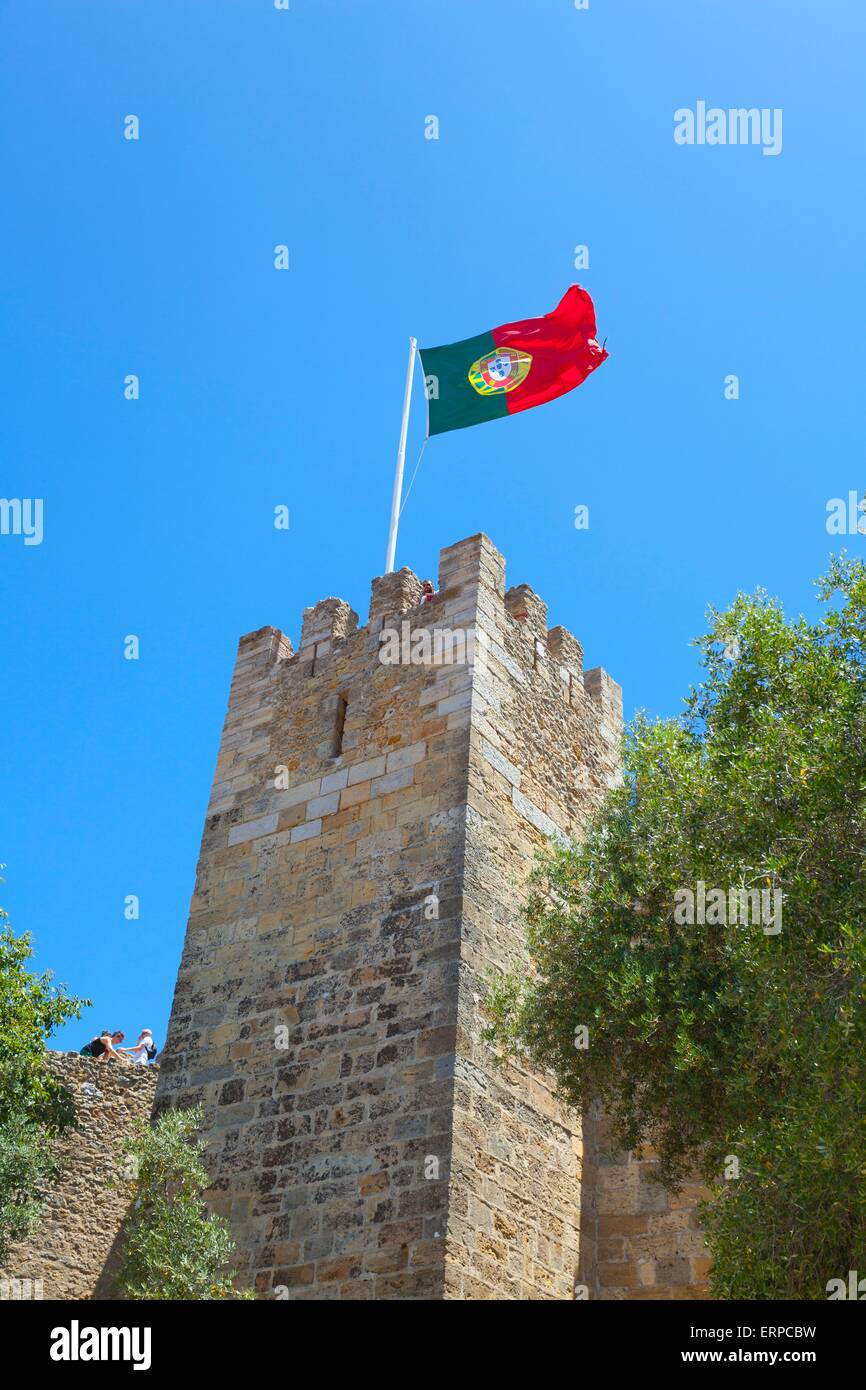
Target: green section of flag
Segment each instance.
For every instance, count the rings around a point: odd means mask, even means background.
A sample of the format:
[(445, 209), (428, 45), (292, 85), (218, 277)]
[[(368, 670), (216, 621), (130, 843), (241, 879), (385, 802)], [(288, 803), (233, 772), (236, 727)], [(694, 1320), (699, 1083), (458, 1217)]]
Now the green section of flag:
[(492, 333), (488, 332), (459, 342), (434, 348), (420, 349), (428, 407), (429, 435), (466, 427), (508, 415), (506, 392), (483, 396), (471, 385), (468, 373), (475, 362), (486, 354), (495, 352), (496, 346)]

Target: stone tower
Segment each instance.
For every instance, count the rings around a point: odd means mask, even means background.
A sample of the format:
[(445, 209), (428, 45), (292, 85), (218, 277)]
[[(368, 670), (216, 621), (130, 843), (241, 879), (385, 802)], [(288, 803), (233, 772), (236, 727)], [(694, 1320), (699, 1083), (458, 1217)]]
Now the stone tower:
[[(503, 558), (484, 534), (442, 550), (437, 594), (427, 600), (409, 569), (374, 580), (367, 626), (340, 599), (326, 599), (305, 612), (298, 652), (278, 629), (263, 627), (240, 641), (157, 1095), (157, 1107), (203, 1104), (213, 1179), (212, 1206), (230, 1219), (243, 1279), (266, 1297), (330, 1299), (571, 1299), (581, 1283), (592, 1297), (662, 1296), (671, 1283), (686, 1297), (698, 1274), (691, 1212), (668, 1212), (665, 1195), (645, 1200), (650, 1173), (633, 1155), (600, 1158), (589, 1134), (585, 1155), (579, 1119), (557, 1105), (546, 1077), (498, 1065), (483, 1037), (485, 978), (525, 961), (519, 906), (533, 855), (549, 836), (579, 836), (585, 817), (617, 773), (621, 690), (601, 668), (583, 672), (581, 643), (563, 628), (547, 629), (545, 604), (525, 584), (506, 592)], [(674, 1277), (656, 1278), (664, 1258), (681, 1260)]]

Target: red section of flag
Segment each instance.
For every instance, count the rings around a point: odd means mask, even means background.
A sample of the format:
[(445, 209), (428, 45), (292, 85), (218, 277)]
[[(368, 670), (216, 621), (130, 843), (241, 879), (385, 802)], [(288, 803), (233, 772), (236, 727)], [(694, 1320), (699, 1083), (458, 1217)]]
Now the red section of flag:
[(532, 355), (532, 364), (526, 379), (506, 396), (508, 415), (548, 402), (576, 387), (607, 358), (608, 354), (597, 342), (595, 310), (590, 295), (578, 285), (571, 285), (553, 312), (540, 317), (506, 324), (491, 331), (496, 346), (523, 350)]

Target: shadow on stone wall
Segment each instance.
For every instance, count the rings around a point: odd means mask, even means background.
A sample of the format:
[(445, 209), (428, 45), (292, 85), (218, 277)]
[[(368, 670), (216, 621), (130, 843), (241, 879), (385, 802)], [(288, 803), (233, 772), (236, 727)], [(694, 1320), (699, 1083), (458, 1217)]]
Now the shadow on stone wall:
[(697, 1215), (698, 1204), (710, 1194), (697, 1180), (685, 1183), (680, 1192), (673, 1196), (656, 1179), (659, 1159), (649, 1146), (632, 1153), (615, 1147), (608, 1121), (599, 1108), (594, 1105), (589, 1123), (591, 1162), (586, 1173), (592, 1184), (592, 1240), (595, 1264), (584, 1273), (590, 1299), (639, 1301), (654, 1300), (701, 1300), (709, 1297), (708, 1278), (711, 1263)]
[(98, 1301), (128, 1301), (119, 1286), (118, 1278), (120, 1269), (124, 1230), (129, 1211), (128, 1206), (124, 1217), (111, 1245), (108, 1255), (94, 1287), (91, 1298)]

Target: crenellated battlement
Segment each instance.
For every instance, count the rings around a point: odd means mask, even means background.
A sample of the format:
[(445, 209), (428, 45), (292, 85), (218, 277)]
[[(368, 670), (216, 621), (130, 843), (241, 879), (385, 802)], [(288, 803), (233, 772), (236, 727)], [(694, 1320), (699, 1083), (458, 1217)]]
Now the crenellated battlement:
[[(293, 844), (341, 829), (341, 818), (358, 805), (358, 779), (373, 793), (414, 779), (397, 763), (399, 750), (409, 745), (405, 735), (385, 731), (394, 710), (413, 693), (435, 732), (469, 737), (491, 766), (496, 758), (517, 769), (508, 790), (514, 809), (549, 834), (565, 837), (579, 833), (592, 807), (616, 778), (622, 711), (620, 687), (599, 667), (584, 674), (581, 642), (563, 627), (547, 628), (547, 605), (526, 583), (505, 590), (505, 560), (486, 535), (479, 534), (441, 550), (437, 592), (427, 593), (423, 582), (408, 568), (373, 579), (367, 622), (363, 627), (346, 601), (332, 596), (305, 609), (298, 651), (278, 629), (262, 628), (241, 639), (222, 749), (209, 810), (211, 816), (226, 816), (229, 845), (274, 834)], [(543, 729), (565, 756), (551, 759), (537, 756)], [(238, 728), (256, 722), (256, 736), (239, 745)], [(493, 716), (505, 708), (511, 711), (517, 730)], [(367, 766), (376, 771), (369, 779), (360, 775)]]
[(507, 644), (524, 670), (559, 682), (560, 694), (570, 703), (577, 702), (579, 687), (597, 704), (607, 724), (621, 724), (622, 710), (620, 689), (600, 666), (584, 673), (582, 644), (566, 627), (547, 627), (547, 604), (526, 583), (505, 590), (505, 561), (487, 536), (481, 533), (441, 550), (437, 592), (425, 594), (422, 580), (407, 567), (373, 579), (367, 622), (360, 627), (358, 616), (342, 598), (328, 597), (304, 610), (300, 641), (296, 652), (287, 636), (273, 628), (263, 628), (240, 639), (239, 653), (268, 652), (265, 661), (308, 667), (307, 674), (322, 676), (325, 657), (339, 658), (347, 641), (369, 646), (371, 637), (381, 638), (383, 631), (407, 620), (413, 628), (463, 628), (484, 616), (496, 618), (500, 630), (508, 629)]
[[(298, 651), (278, 629), (265, 627), (241, 639), (225, 734), (208, 813), (232, 846), (275, 834), (277, 844), (295, 844), (340, 830), (348, 813), (358, 818), (359, 781), (372, 794), (412, 783), (415, 775), (397, 762), (409, 746), (426, 747), (424, 740), (385, 728), (397, 707), (414, 698), (425, 715), (423, 729), (469, 739), (487, 764), (515, 768), (507, 790), (514, 810), (549, 835), (577, 835), (594, 805), (616, 779), (622, 714), (621, 689), (600, 667), (584, 673), (581, 642), (563, 627), (547, 628), (547, 605), (526, 583), (505, 590), (505, 560), (486, 535), (479, 534), (441, 550), (438, 591), (426, 594), (423, 582), (408, 568), (373, 579), (367, 623), (363, 627), (346, 601), (332, 596), (305, 609)], [(563, 751), (561, 757), (538, 757), (543, 738)]]

